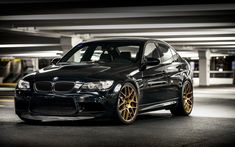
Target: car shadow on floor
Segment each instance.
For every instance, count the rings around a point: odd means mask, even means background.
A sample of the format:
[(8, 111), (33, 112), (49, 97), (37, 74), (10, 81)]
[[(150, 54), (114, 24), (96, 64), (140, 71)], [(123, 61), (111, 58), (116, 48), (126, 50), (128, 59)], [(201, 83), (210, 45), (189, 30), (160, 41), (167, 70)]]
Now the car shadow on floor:
[[(88, 120), (84, 120), (68, 121), (52, 121), (35, 123), (31, 123), (21, 122), (17, 123), (18, 126), (30, 125), (37, 126), (126, 126), (122, 124), (121, 124), (114, 120), (110, 119), (92, 119)], [(138, 115), (138, 116), (136, 120), (132, 125), (144, 123), (151, 122), (159, 121), (164, 120), (166, 120), (170, 118), (175, 118), (169, 113), (146, 113)]]

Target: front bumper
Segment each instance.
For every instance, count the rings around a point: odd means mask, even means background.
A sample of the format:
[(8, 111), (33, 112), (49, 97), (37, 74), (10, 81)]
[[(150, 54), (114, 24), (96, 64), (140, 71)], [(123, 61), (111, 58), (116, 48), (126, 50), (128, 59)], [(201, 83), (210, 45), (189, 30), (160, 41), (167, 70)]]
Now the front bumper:
[(75, 116), (77, 117), (67, 116), (68, 117), (64, 116), (52, 116), (38, 115), (34, 115), (27, 113), (23, 113), (25, 114), (21, 114), (21, 117), (27, 119), (33, 120), (48, 121), (68, 121), (81, 120), (92, 119), (96, 118), (93, 116)]
[(110, 117), (114, 114), (116, 107), (115, 108), (118, 94), (116, 93), (110, 93), (109, 91), (105, 92), (86, 92), (61, 94), (45, 93), (43, 94), (30, 91), (22, 91), (16, 88), (15, 105), (15, 110), (16, 114), (22, 118), (36, 120), (48, 121), (55, 120), (72, 120), (89, 119), (103, 117)]

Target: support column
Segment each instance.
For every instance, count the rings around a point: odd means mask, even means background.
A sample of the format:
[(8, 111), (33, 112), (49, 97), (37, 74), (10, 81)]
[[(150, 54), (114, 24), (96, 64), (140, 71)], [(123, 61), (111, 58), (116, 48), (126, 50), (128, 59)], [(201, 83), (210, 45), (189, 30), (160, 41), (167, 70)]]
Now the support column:
[(37, 71), (39, 68), (39, 59), (37, 58), (32, 58), (32, 61), (33, 71)]
[(232, 61), (232, 65), (233, 75), (233, 85), (235, 85), (235, 61)]
[(209, 86), (210, 82), (209, 84), (210, 80), (210, 50), (200, 50), (198, 51), (199, 57), (199, 86)]

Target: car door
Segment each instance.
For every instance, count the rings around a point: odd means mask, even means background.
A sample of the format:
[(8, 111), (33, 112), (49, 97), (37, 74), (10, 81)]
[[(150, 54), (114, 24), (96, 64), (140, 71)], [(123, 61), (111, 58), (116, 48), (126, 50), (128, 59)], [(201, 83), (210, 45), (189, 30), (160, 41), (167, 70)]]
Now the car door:
[[(149, 105), (163, 101), (166, 99), (165, 91), (164, 90), (168, 83), (167, 82), (167, 78), (165, 77), (165, 73), (163, 64), (160, 63), (159, 65), (150, 66), (146, 65), (146, 69), (144, 70), (143, 71), (143, 76), (142, 78), (145, 84), (143, 91), (143, 95), (142, 104), (147, 105)], [(148, 58), (158, 58), (160, 61), (160, 58), (157, 46), (156, 45), (154, 42), (147, 42), (144, 49), (143, 54), (143, 60), (145, 60)]]
[(164, 67), (165, 76), (167, 81), (167, 85), (165, 91), (167, 96), (166, 100), (177, 98), (179, 93), (179, 86), (181, 83), (181, 79), (179, 78), (183, 77), (180, 75), (182, 70), (182, 62), (178, 62), (179, 60), (177, 57), (178, 54), (175, 51), (172, 47), (164, 42), (162, 42), (158, 41), (157, 43), (159, 48), (159, 52), (162, 63), (162, 64)]

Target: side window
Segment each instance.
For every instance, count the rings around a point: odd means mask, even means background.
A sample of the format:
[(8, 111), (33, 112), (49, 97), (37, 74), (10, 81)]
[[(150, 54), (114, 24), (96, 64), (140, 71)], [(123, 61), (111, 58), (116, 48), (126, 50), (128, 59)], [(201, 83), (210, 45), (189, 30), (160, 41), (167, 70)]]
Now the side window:
[(159, 51), (161, 60), (163, 64), (172, 63), (174, 60), (172, 56), (171, 50), (169, 46), (163, 43), (158, 43), (159, 47)]
[(156, 47), (155, 43), (148, 43), (145, 48), (144, 56), (148, 58), (158, 58), (159, 60), (159, 56), (157, 46)]

